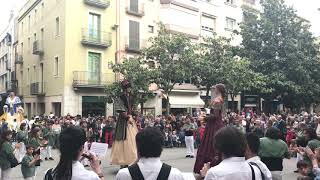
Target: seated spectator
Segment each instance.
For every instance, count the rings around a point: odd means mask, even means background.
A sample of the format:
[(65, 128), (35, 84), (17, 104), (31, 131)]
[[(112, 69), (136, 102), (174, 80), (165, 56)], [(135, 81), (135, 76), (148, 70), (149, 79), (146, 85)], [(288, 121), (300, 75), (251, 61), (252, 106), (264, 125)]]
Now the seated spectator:
[(224, 127), (217, 132), (215, 136), (214, 145), (215, 149), (219, 152), (219, 156), (222, 160), (222, 162), (216, 166), (209, 169), (210, 164), (206, 163), (200, 173), (202, 177), (205, 177), (205, 180), (229, 180), (233, 179), (240, 180), (250, 180), (252, 179), (261, 180), (262, 178), (261, 174), (258, 168), (247, 163), (245, 159), (245, 153), (247, 146), (246, 139), (243, 133), (242, 133), (237, 129), (233, 127)]
[(259, 149), (260, 145), (260, 141), (259, 137), (255, 134), (254, 133), (250, 133), (246, 135), (246, 138), (248, 145), (246, 152), (246, 156), (247, 162), (251, 163), (253, 165), (257, 166), (259, 169), (263, 174), (265, 180), (272, 180), (272, 175), (268, 168), (267, 167), (260, 159), (258, 155), (257, 156)]
[(90, 161), (93, 171), (86, 170), (82, 164), (79, 161), (83, 155), (84, 145), (86, 138), (84, 131), (81, 129), (76, 127), (70, 126), (63, 130), (60, 135), (59, 139), (60, 143), (60, 159), (58, 164), (56, 168), (48, 170), (45, 176), (45, 179), (58, 180), (97, 180), (104, 179), (100, 166), (100, 162), (97, 157), (91, 154), (89, 156)]
[(260, 139), (260, 144), (259, 155), (263, 163), (264, 162), (267, 166), (270, 171), (271, 171), (273, 180), (277, 180), (282, 179), (283, 161), (284, 158), (290, 158), (290, 154), (289, 153), (287, 144), (282, 140), (281, 139), (281, 133), (279, 129), (275, 127), (271, 127), (267, 130), (266, 135), (266, 137)]
[(121, 169), (118, 173), (116, 177), (117, 180), (154, 180), (160, 177), (163, 177), (160, 179), (177, 180), (183, 180), (183, 177), (181, 173), (178, 169), (172, 168), (168, 165), (161, 162), (160, 157), (164, 144), (164, 139), (162, 133), (158, 129), (154, 128), (146, 128), (138, 133), (136, 136), (136, 141), (138, 153), (139, 161), (135, 164), (127, 168)]

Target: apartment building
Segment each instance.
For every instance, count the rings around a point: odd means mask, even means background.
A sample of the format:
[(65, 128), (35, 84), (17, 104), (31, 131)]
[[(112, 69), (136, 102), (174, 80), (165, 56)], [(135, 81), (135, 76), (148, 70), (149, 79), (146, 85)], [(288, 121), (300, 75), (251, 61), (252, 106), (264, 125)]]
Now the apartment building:
[(19, 87), (22, 91), (25, 110), (28, 116), (43, 114), (48, 114), (52, 112), (56, 115), (65, 115), (69, 113), (72, 115), (78, 115), (98, 114), (102, 115), (111, 114), (113, 109), (112, 105), (107, 106), (104, 101), (104, 90), (107, 85), (114, 82), (115, 78), (110, 65), (115, 62), (116, 43), (116, 1), (111, 0), (29, 0), (22, 8), (19, 13), (17, 25), (18, 29), (17, 61), (17, 76)]
[(11, 12), (8, 24), (5, 29), (1, 32), (0, 37), (0, 94), (2, 102), (3, 105), (5, 101), (5, 100), (8, 95), (8, 92), (16, 89), (16, 85), (14, 69), (14, 40), (15, 42), (14, 35), (15, 30), (14, 21), (14, 11), (11, 11)]

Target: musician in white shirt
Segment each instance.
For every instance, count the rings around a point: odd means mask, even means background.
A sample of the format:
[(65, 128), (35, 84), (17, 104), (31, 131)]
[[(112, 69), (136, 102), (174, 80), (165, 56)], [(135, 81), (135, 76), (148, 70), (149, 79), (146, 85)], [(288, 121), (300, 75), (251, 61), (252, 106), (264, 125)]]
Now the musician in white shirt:
[(262, 180), (261, 174), (258, 168), (254, 166), (249, 164), (245, 159), (245, 153), (247, 146), (246, 139), (243, 133), (242, 133), (237, 129), (233, 127), (224, 127), (217, 132), (215, 136), (214, 146), (218, 153), (219, 151), (219, 157), (223, 161), (215, 167), (210, 168), (210, 164), (206, 163), (201, 171), (201, 176), (205, 178), (205, 180), (229, 180), (233, 179), (240, 180)]
[[(161, 162), (160, 157), (164, 144), (164, 140), (163, 136), (159, 130), (155, 128), (149, 127), (139, 132), (136, 136), (136, 141), (139, 159), (137, 163), (133, 165), (128, 168), (121, 169), (116, 176), (116, 180), (135, 180), (131, 173), (137, 173), (141, 176), (135, 179), (142, 180), (156, 180), (158, 176), (164, 175), (169, 180), (182, 180), (184, 179), (182, 174), (179, 170), (175, 168), (171, 168), (171, 167)], [(165, 173), (160, 173), (166, 165), (170, 169), (167, 174)], [(137, 167), (136, 171), (132, 171), (132, 167)]]

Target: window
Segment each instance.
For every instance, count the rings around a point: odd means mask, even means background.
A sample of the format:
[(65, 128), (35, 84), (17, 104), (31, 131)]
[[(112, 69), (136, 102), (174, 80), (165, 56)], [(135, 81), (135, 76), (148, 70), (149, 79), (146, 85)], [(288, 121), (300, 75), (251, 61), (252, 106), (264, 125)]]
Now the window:
[(41, 19), (43, 19), (44, 11), (44, 3), (42, 3), (41, 6)]
[(149, 25), (148, 28), (148, 32), (150, 33), (154, 33), (154, 26)]
[(56, 17), (55, 24), (55, 28), (56, 36), (59, 36), (60, 34), (60, 22), (59, 17)]
[(88, 83), (94, 83), (92, 84), (100, 83), (101, 77), (100, 73), (101, 71), (101, 54), (99, 53), (89, 52), (88, 57)]
[(45, 29), (41, 28), (41, 39), (43, 42), (44, 38), (44, 30)]
[(140, 37), (139, 26), (139, 22), (133, 21), (130, 20), (129, 23), (129, 49), (139, 50), (140, 48)]
[(37, 9), (35, 9), (34, 24), (35, 24), (37, 20)]
[(59, 74), (59, 58), (57, 57), (55, 57), (54, 64), (54, 76), (58, 76)]
[(229, 5), (235, 5), (235, 0), (226, 0), (226, 2), (225, 3)]
[(100, 19), (100, 15), (92, 13), (89, 13), (89, 24), (88, 22), (89, 27), (88, 28), (89, 38), (95, 41), (100, 41), (101, 32), (100, 31), (101, 26), (100, 24), (101, 20)]
[(31, 47), (31, 41), (29, 36), (28, 41), (28, 50), (30, 53)]
[(139, 1), (137, 0), (130, 0), (130, 11), (138, 13), (139, 11)]
[(203, 31), (207, 31), (212, 33), (213, 32), (215, 31), (216, 21), (215, 17), (214, 17), (207, 15), (202, 15), (201, 20), (201, 28)]
[(21, 46), (21, 55), (23, 55), (24, 50), (23, 43), (22, 41)]
[(226, 18), (226, 30), (234, 30), (236, 25), (236, 20), (231, 18)]
[(28, 17), (28, 32), (30, 32), (30, 28), (31, 20), (30, 14)]

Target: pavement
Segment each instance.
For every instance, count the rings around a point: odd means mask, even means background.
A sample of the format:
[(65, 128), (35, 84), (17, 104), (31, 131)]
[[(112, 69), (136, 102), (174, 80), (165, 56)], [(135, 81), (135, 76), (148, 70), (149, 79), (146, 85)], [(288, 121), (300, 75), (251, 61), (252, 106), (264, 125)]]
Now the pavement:
[[(178, 169), (183, 172), (192, 172), (195, 159), (185, 158), (186, 148), (171, 148), (169, 149), (164, 149), (161, 158), (164, 162)], [(42, 162), (40, 167), (37, 169), (37, 173), (36, 180), (43, 180), (45, 172), (49, 169), (55, 167), (58, 162), (59, 157), (59, 153), (57, 150), (53, 150), (53, 155), (54, 161), (46, 161)], [(114, 166), (110, 165), (109, 160), (111, 150), (109, 150), (106, 159), (102, 160), (103, 172), (107, 180), (115, 179), (116, 174), (120, 168), (118, 166)], [(292, 180), (297, 179), (298, 174), (292, 173), (295, 169), (296, 165), (294, 157), (293, 159), (285, 160), (284, 163), (283, 180)], [(21, 167), (19, 166), (14, 168), (11, 174), (13, 180), (23, 180), (21, 172)]]

